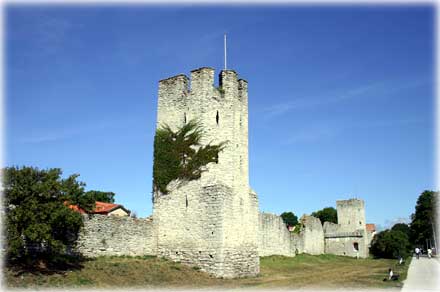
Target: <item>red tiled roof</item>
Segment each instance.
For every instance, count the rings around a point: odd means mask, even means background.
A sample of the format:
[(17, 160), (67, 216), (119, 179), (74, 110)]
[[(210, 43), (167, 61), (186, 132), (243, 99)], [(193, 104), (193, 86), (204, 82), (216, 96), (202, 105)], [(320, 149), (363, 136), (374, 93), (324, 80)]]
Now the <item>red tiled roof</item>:
[[(125, 209), (122, 205), (118, 204), (109, 203), (101, 202), (97, 201), (95, 204), (95, 209), (91, 212), (89, 213), (96, 214), (107, 214), (112, 211), (118, 208), (122, 208), (124, 210), (128, 213), (130, 213), (129, 211)], [(68, 205), (67, 201), (63, 203), (68, 206), (71, 209), (82, 214), (86, 214), (86, 211), (76, 205)]]
[(86, 213), (85, 210), (84, 210), (78, 206), (76, 205), (68, 205), (68, 209), (69, 208), (73, 210), (82, 214), (85, 214)]
[(371, 231), (372, 232), (376, 231), (376, 229), (375, 224), (366, 224), (366, 227), (367, 231)]
[(106, 214), (119, 207), (123, 207), (121, 205), (117, 204), (101, 202), (99, 202), (97, 200), (95, 208), (93, 211), (93, 213), (102, 214)]

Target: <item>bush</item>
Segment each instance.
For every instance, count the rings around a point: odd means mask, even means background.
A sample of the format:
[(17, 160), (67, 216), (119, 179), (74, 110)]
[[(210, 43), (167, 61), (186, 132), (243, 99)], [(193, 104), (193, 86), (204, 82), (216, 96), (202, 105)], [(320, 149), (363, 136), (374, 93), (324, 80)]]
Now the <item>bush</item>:
[(395, 230), (385, 230), (375, 235), (372, 241), (370, 251), (375, 257), (380, 258), (396, 258), (401, 257), (405, 258), (409, 256), (411, 251), (411, 245), (409, 239), (407, 235), (401, 231)]

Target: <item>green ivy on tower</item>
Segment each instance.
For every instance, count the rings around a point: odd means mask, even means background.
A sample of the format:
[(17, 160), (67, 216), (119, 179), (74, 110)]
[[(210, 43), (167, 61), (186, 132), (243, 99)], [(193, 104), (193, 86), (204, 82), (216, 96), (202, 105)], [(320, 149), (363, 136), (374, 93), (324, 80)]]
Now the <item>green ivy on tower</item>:
[(168, 194), (167, 185), (173, 180), (178, 179), (184, 181), (199, 179), (207, 164), (213, 162), (218, 162), (218, 153), (223, 150), (226, 142), (222, 142), (216, 145), (208, 144), (204, 146), (200, 144), (203, 136), (203, 129), (199, 122), (195, 120), (191, 120), (174, 132), (167, 124), (157, 129), (155, 136), (154, 143), (153, 183), (155, 192), (159, 191), (163, 194)]

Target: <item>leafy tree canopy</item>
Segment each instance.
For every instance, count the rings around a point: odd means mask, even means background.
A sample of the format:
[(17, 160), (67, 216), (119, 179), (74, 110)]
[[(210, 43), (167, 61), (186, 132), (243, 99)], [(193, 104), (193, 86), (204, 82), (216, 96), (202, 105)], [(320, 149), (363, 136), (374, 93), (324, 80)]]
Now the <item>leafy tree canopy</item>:
[(409, 257), (411, 250), (411, 245), (408, 237), (404, 232), (397, 230), (385, 230), (375, 235), (371, 243), (370, 251), (375, 257), (380, 258), (397, 258), (400, 256), (404, 258)]
[(83, 200), (83, 183), (76, 180), (78, 175), (73, 175), (65, 179), (61, 178), (62, 171), (58, 168), (43, 170), (31, 167), (8, 167), (3, 169), (4, 205), (6, 224), (6, 253), (9, 260), (19, 260), (25, 258), (37, 258), (43, 254), (62, 254), (68, 245), (73, 245), (76, 239), (79, 230), (83, 223), (80, 214), (71, 210), (66, 206), (65, 201), (78, 203), (87, 208), (87, 200)]
[(204, 167), (209, 163), (218, 161), (218, 153), (224, 149), (225, 142), (214, 145), (209, 144), (204, 146), (200, 143), (204, 132), (201, 126), (196, 120), (192, 120), (174, 132), (167, 124), (157, 130), (155, 135), (154, 144), (153, 183), (154, 187), (154, 191), (159, 191), (164, 194), (168, 193), (167, 186), (171, 181), (176, 179), (187, 180), (194, 180), (200, 178), (201, 174), (205, 169)]
[(311, 216), (313, 216), (319, 218), (323, 226), (324, 222), (328, 222), (337, 223), (337, 212), (335, 208), (331, 207), (327, 207), (323, 209), (312, 213)]
[(283, 212), (281, 215), (281, 217), (286, 225), (289, 226), (294, 226), (298, 224), (298, 219), (296, 215), (292, 212)]
[(432, 241), (433, 237), (433, 229), (435, 210), (435, 203), (438, 198), (438, 192), (431, 191), (425, 190), (419, 197), (417, 201), (415, 209), (415, 213), (411, 215), (412, 221), (410, 225), (411, 235), (411, 242), (415, 244), (425, 244), (427, 239)]
[(93, 202), (100, 201), (98, 202), (114, 203), (115, 201), (114, 196), (115, 198), (115, 193), (111, 192), (105, 192), (93, 190), (89, 191), (88, 190), (85, 194), (86, 197), (90, 197)]
[(410, 228), (408, 224), (402, 223), (396, 223), (391, 229), (391, 230), (396, 231), (400, 231), (407, 235), (408, 238), (410, 238)]

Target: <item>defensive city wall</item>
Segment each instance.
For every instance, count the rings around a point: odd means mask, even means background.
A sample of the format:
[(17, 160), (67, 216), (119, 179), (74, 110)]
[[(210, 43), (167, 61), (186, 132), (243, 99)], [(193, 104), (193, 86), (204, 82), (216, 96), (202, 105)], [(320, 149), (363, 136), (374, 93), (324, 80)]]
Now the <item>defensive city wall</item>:
[[(337, 202), (338, 220), (339, 224), (325, 222), (323, 227), (318, 218), (305, 215), (300, 218), (301, 227), (298, 231), (290, 232), (287, 228), (281, 217), (275, 214), (260, 212), (258, 218), (258, 256), (282, 255), (292, 257), (298, 254), (305, 253), (314, 255), (329, 254), (364, 257), (368, 257), (368, 245), (371, 238), (366, 236), (365, 224), (359, 224), (364, 216), (364, 204), (362, 200), (350, 199)], [(151, 217), (138, 219), (127, 217), (96, 215), (84, 215), (84, 227), (81, 232), (78, 242), (78, 250), (86, 256), (93, 257), (104, 255), (127, 255), (131, 256), (158, 255), (157, 248), (157, 234)], [(203, 253), (193, 255), (200, 261), (199, 265), (203, 267)], [(213, 233), (208, 228), (205, 233)], [(207, 198), (208, 201), (216, 201), (211, 198)], [(210, 258), (209, 252), (205, 256)]]
[(167, 125), (174, 131), (193, 120), (198, 121), (203, 128), (202, 145), (225, 143), (215, 162), (207, 164), (199, 179), (188, 181), (173, 180), (168, 184), (166, 194), (155, 188), (153, 192), (153, 213), (151, 218), (145, 219), (120, 218), (98, 215), (87, 217), (78, 241), (78, 249), (87, 256), (110, 255), (155, 255), (195, 266), (218, 277), (237, 277), (254, 276), (259, 273), (259, 257), (271, 255), (294, 256), (299, 253), (318, 254), (328, 253), (364, 257), (368, 255), (364, 205), (363, 201), (355, 199), (337, 202), (339, 224), (321, 224), (320, 220), (311, 216), (302, 216), (300, 228), (293, 233), (289, 232), (280, 217), (273, 214), (259, 213), (258, 197), (249, 184), (248, 139), (248, 83), (233, 70), (222, 70), (219, 75), (219, 85), (214, 84), (214, 69), (204, 67), (191, 71), (191, 79), (182, 74), (159, 81), (157, 121), (156, 128)]

